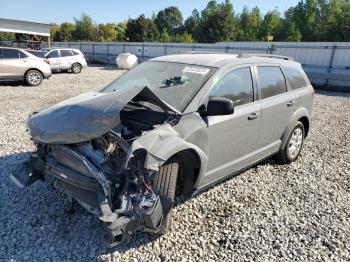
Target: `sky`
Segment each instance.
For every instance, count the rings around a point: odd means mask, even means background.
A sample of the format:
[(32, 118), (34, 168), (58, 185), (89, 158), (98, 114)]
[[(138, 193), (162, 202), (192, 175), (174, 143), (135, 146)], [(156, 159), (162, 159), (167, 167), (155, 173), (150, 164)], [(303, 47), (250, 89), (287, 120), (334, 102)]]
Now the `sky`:
[[(126, 20), (129, 18), (135, 18), (142, 14), (144, 14), (149, 17), (154, 13), (169, 6), (175, 6), (179, 8), (185, 18), (191, 15), (193, 9), (203, 10), (207, 4), (208, 0), (154, 0), (97, 0), (82, 0), (78, 1), (64, 0), (55, 1), (41, 0), (30, 1), (28, 0), (0, 0), (0, 18), (12, 19), (45, 23), (55, 23), (59, 24), (63, 22), (72, 22), (74, 17), (79, 17), (83, 12), (91, 16), (96, 23), (118, 22)], [(291, 6), (297, 5), (298, 0), (271, 0), (267, 1), (261, 0), (230, 0), (233, 4), (235, 12), (241, 12), (244, 5), (250, 8), (258, 6), (263, 13), (276, 8), (282, 13)], [(218, 0), (217, 2), (222, 2), (222, 0)]]

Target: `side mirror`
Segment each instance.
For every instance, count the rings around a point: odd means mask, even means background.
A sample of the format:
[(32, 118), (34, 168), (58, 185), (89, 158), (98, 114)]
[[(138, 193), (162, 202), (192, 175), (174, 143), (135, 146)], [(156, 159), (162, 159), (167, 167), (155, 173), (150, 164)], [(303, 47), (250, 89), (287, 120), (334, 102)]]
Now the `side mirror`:
[(234, 113), (234, 108), (233, 101), (227, 98), (221, 97), (212, 97), (214, 98), (210, 98), (208, 104), (206, 112), (207, 117), (208, 116), (225, 115), (229, 115)]
[(50, 58), (50, 55), (46, 55), (45, 58), (48, 59)]

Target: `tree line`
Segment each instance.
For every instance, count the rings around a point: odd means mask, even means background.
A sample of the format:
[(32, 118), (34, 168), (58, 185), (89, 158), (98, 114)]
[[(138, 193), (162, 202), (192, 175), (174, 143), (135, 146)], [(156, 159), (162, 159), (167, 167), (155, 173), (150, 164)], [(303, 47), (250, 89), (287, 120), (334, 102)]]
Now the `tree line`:
[(189, 17), (184, 19), (180, 10), (173, 6), (166, 8), (149, 17), (141, 15), (137, 18), (118, 23), (96, 24), (90, 16), (82, 14), (80, 18), (75, 18), (73, 23), (66, 22), (59, 25), (51, 24), (51, 35), (53, 41), (93, 41), (110, 42), (114, 41), (147, 42), (192, 42), (209, 43), (231, 41), (264, 41), (268, 40), (279, 41), (350, 41), (350, 0), (300, 0), (296, 6), (290, 7), (283, 15), (276, 9), (267, 11), (264, 15), (258, 7), (251, 9), (244, 7), (240, 13), (235, 13), (231, 0), (226, 0), (222, 3), (210, 0), (204, 10), (199, 11), (195, 9)]

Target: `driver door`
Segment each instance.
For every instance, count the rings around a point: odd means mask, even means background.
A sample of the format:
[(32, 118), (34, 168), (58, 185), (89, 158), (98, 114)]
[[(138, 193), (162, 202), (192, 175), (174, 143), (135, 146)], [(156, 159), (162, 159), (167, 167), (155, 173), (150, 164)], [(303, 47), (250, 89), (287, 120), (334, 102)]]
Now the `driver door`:
[(257, 94), (253, 79), (253, 72), (251, 66), (247, 66), (226, 71), (213, 86), (208, 97), (223, 97), (231, 99), (234, 103), (234, 113), (230, 115), (218, 116), (207, 116), (209, 132), (209, 156), (207, 170), (203, 183), (206, 184), (213, 182), (245, 167), (257, 160), (253, 152), (257, 150), (259, 133), (261, 118), (261, 107), (259, 102), (255, 98)]

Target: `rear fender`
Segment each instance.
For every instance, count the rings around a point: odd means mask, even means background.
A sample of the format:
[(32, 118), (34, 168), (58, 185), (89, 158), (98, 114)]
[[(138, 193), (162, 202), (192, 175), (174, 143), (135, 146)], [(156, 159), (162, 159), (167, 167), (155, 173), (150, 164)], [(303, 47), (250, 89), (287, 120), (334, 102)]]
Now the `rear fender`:
[(281, 150), (283, 150), (285, 148), (289, 135), (294, 127), (296, 122), (303, 117), (307, 117), (309, 120), (310, 118), (309, 114), (306, 108), (302, 107), (301, 108), (297, 108), (299, 109), (293, 113), (295, 114), (293, 114), (288, 122), (287, 128), (286, 129), (281, 139), (280, 151)]

